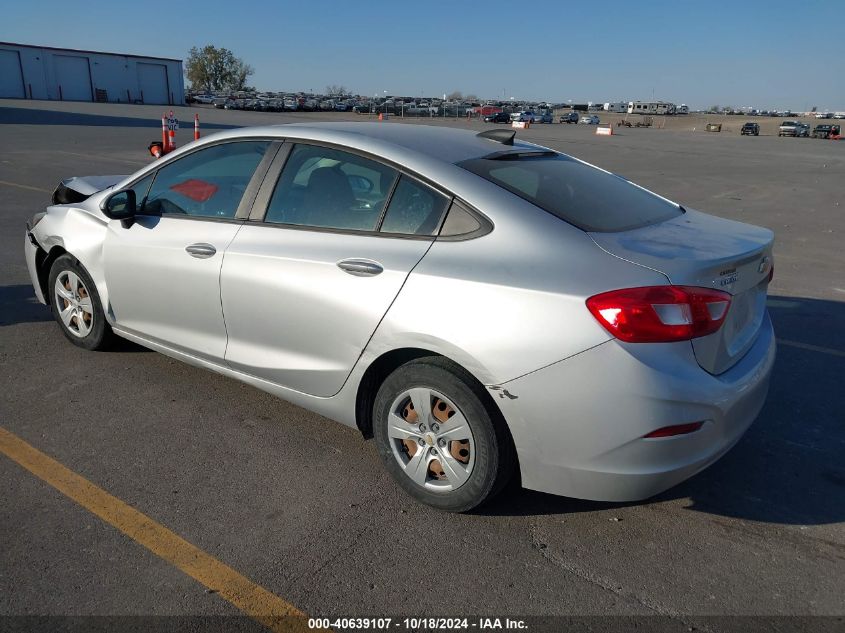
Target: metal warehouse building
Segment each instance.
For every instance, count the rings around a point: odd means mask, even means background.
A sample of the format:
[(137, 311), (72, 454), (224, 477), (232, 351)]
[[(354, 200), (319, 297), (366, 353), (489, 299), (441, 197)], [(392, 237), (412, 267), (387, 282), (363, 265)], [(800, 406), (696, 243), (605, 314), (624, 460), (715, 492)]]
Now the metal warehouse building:
[(182, 60), (82, 50), (66, 49), (0, 42), (0, 98), (26, 98), (31, 99), (162, 104), (184, 104)]

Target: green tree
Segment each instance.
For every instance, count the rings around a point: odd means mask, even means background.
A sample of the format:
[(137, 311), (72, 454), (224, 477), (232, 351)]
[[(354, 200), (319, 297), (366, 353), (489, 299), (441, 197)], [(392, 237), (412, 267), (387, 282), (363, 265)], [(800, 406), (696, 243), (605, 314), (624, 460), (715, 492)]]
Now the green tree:
[(214, 91), (219, 90), (244, 90), (247, 78), (254, 73), (253, 68), (237, 57), (229, 49), (207, 45), (201, 48), (191, 47), (186, 64), (186, 76), (194, 90)]

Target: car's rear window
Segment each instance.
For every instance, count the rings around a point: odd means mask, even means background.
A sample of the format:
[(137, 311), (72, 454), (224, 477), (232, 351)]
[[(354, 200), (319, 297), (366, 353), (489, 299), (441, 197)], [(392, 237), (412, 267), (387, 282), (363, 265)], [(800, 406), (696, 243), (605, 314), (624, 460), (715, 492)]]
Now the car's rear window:
[(459, 166), (486, 179), (585, 231), (608, 232), (625, 231), (653, 224), (679, 216), (684, 212), (677, 206), (631, 183), (623, 178), (584, 164), (566, 156), (549, 152), (537, 155), (514, 153), (461, 161)]

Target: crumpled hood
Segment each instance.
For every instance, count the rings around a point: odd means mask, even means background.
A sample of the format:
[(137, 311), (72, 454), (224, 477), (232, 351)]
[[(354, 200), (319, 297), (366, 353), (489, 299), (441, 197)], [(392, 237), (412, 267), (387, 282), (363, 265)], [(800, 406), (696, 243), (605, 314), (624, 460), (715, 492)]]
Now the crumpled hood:
[(63, 180), (62, 184), (66, 187), (75, 191), (83, 195), (89, 196), (99, 191), (101, 191), (121, 181), (127, 177), (126, 175), (109, 175), (105, 176), (95, 176), (73, 177)]
[(125, 175), (107, 175), (105, 176), (95, 176), (73, 177), (62, 180), (54, 192), (52, 200), (53, 204), (69, 204), (81, 202), (96, 193), (114, 185), (128, 177)]

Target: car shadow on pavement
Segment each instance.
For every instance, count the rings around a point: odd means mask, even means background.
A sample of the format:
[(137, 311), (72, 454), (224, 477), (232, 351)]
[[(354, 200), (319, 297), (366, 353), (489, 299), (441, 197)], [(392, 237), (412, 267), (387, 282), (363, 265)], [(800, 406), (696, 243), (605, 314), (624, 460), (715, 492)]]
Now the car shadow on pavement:
[(8, 286), (0, 286), (0, 327), (24, 323), (40, 322), (53, 320), (50, 309), (37, 301), (32, 285), (10, 285)]
[(604, 503), (575, 500), (526, 490), (510, 489), (480, 512), (491, 515), (549, 515), (609, 510), (632, 506), (646, 506), (672, 500), (688, 500), (686, 510), (759, 522), (795, 525), (820, 525), (845, 521), (845, 390), (841, 379), (845, 376), (845, 303), (779, 296), (770, 296), (769, 309), (778, 339), (778, 352), (767, 401), (759, 417), (736, 446), (712, 466), (683, 483), (651, 499), (636, 503)]
[[(53, 322), (54, 320), (51, 308), (38, 302), (34, 294), (32, 286), (27, 284), (0, 286), (0, 327), (29, 323)], [(104, 351), (113, 352), (149, 352), (150, 350), (120, 337), (115, 337), (114, 342)]]
[[(86, 126), (101, 126), (131, 128), (151, 128), (151, 119), (143, 117), (125, 117), (95, 114), (77, 113), (53, 110), (7, 107), (0, 107), (0, 125), (63, 125)], [(204, 121), (201, 124), (203, 130), (212, 130), (233, 129), (241, 126), (234, 125), (209, 123)]]

